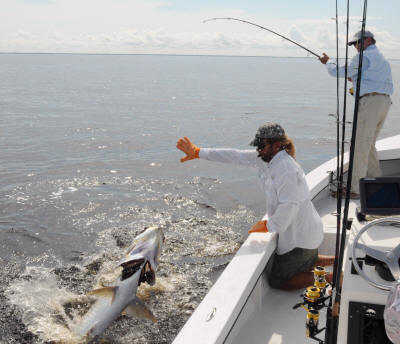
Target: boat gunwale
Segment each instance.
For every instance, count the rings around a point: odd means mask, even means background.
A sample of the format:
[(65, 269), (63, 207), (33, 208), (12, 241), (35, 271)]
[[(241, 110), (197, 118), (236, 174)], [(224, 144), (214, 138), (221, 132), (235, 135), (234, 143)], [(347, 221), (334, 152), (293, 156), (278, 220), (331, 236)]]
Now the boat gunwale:
[[(208, 343), (221, 344), (225, 342), (245, 306), (258, 281), (276, 247), (276, 233), (253, 233), (247, 239), (217, 280), (205, 297), (182, 328), (172, 344), (200, 343), (198, 344)], [(310, 197), (313, 201), (329, 184), (331, 173), (336, 171), (336, 156), (306, 174), (306, 180), (310, 190)], [(382, 161), (400, 159), (400, 146), (396, 143), (400, 142), (400, 135), (395, 135), (377, 142), (378, 158)], [(265, 245), (262, 252), (257, 252), (257, 259), (253, 259), (253, 266), (251, 266), (252, 258), (244, 264), (243, 257), (249, 257), (249, 249), (255, 241)], [(243, 268), (247, 268), (245, 280), (239, 280), (234, 277), (239, 276)], [(347, 170), (349, 153), (345, 153), (344, 160), (344, 169)], [(215, 310), (215, 322), (206, 318)], [(328, 234), (332, 235), (332, 231), (328, 228)], [(241, 292), (237, 300), (239, 289)], [(247, 250), (246, 255), (242, 250)], [(242, 286), (238, 285), (243, 282)]]

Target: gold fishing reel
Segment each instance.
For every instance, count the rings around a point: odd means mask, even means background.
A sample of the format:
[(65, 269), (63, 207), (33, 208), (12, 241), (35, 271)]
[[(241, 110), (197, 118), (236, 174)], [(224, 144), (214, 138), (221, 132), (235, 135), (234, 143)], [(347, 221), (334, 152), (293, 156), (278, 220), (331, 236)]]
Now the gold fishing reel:
[(326, 295), (326, 290), (329, 285), (325, 278), (326, 273), (324, 267), (316, 267), (314, 270), (314, 285), (309, 287), (305, 290), (301, 296), (303, 297), (303, 302), (295, 305), (293, 308), (297, 308), (301, 306), (307, 310), (310, 309), (319, 310), (326, 307), (325, 301), (331, 296)]
[(312, 286), (307, 288), (304, 294), (304, 298), (305, 304), (309, 305), (308, 309), (309, 308), (313, 307), (317, 308), (320, 308), (319, 305), (323, 296), (323, 294), (321, 288), (314, 286)]
[(324, 289), (325, 288), (329, 285), (328, 284), (325, 277), (327, 273), (326, 274), (325, 268), (320, 266), (316, 266), (313, 271), (314, 273), (314, 286), (320, 288)]
[(306, 330), (307, 336), (308, 338), (312, 333), (311, 328), (316, 328), (318, 327), (319, 317), (319, 313), (318, 311), (313, 309), (308, 309), (307, 312)]
[(301, 296), (303, 297), (303, 302), (297, 304), (292, 308), (295, 309), (301, 306), (301, 307), (307, 311), (306, 324), (306, 336), (319, 342), (320, 343), (324, 342), (315, 336), (319, 334), (326, 328), (318, 329), (319, 317), (319, 310), (325, 307), (327, 307), (325, 303), (330, 297), (329, 295), (326, 295), (326, 291), (329, 286), (325, 278), (326, 272), (324, 268), (320, 266), (318, 266), (313, 269), (314, 275), (314, 285), (309, 287), (305, 290)]
[(317, 341), (322, 344), (323, 342), (322, 340), (316, 337), (316, 335), (317, 335), (324, 330), (326, 329), (324, 328), (318, 329), (319, 317), (319, 311), (311, 308), (307, 310), (306, 327), (306, 336)]

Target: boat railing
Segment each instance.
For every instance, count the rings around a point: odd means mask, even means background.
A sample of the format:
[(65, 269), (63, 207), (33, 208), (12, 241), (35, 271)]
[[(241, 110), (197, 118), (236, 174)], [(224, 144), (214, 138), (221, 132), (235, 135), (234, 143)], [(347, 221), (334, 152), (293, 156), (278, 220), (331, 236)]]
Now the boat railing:
[(196, 309), (179, 333), (172, 344), (202, 344), (207, 343), (222, 344), (230, 334), (231, 330), (234, 328), (243, 309), (248, 303), (249, 297), (257, 297), (257, 293), (254, 292), (255, 287), (271, 256), (274, 252), (276, 248), (277, 237), (276, 233), (252, 233), (241, 247), (203, 300)]

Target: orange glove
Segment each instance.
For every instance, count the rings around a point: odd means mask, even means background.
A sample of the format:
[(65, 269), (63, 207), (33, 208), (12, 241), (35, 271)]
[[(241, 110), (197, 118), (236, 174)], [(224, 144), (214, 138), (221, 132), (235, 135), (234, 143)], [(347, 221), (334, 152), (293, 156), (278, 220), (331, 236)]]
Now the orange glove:
[(252, 227), (248, 232), (249, 234), (257, 232), (268, 232), (267, 224), (267, 220), (263, 220), (258, 222), (254, 225)]
[(186, 155), (185, 157), (180, 159), (181, 162), (185, 162), (185, 161), (194, 159), (199, 158), (199, 156), (200, 148), (195, 145), (190, 141), (188, 137), (184, 136), (184, 138), (179, 139), (176, 145), (177, 148), (185, 153)]

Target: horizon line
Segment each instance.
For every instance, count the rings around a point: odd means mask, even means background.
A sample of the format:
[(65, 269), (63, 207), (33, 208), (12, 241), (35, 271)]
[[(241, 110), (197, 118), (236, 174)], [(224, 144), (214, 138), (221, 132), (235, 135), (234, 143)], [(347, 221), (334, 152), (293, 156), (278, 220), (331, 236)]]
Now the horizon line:
[(145, 55), (164, 56), (201, 56), (208, 57), (206, 56), (215, 57), (259, 57), (282, 58), (316, 58), (312, 56), (284, 56), (262, 55), (237, 55), (215, 54), (184, 54), (174, 53), (176, 54), (170, 53), (95, 53), (73, 52), (4, 52), (0, 51), (0, 54), (12, 54), (19, 55), (17, 54), (26, 55), (32, 54), (39, 55), (46, 55), (44, 54), (53, 55), (112, 55), (119, 55), (124, 56), (137, 55), (141, 56)]
[[(15, 55), (95, 55), (124, 56), (178, 56), (197, 57), (232, 57), (249, 58), (247, 57), (256, 58), (290, 58), (313, 59), (317, 58), (314, 56), (285, 56), (263, 55), (228, 55), (220, 54), (222, 55), (214, 54), (178, 54), (156, 53), (91, 53), (69, 52), (4, 52), (0, 51), (0, 55), (6, 55), (4, 54)], [(399, 61), (400, 58), (388, 58), (388, 60), (395, 61)], [(344, 57), (338, 59), (345, 59)]]

